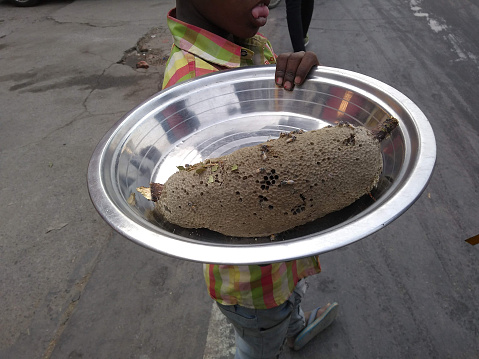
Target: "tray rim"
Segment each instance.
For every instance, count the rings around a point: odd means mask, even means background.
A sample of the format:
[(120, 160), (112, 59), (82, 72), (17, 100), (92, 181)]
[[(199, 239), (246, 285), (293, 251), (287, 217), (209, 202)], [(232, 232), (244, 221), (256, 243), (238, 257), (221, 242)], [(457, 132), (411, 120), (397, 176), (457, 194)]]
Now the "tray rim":
[[(237, 265), (245, 265), (286, 261), (323, 253), (351, 244), (380, 230), (403, 214), (420, 196), (426, 187), (432, 174), (436, 159), (436, 144), (432, 127), (424, 114), (413, 101), (391, 86), (369, 76), (343, 69), (321, 66), (310, 73), (309, 78), (319, 79), (328, 79), (327, 83), (345, 84), (336, 79), (352, 79), (357, 84), (363, 84), (377, 89), (380, 94), (389, 96), (413, 119), (419, 138), (417, 160), (411, 175), (401, 186), (395, 188), (396, 192), (385, 206), (381, 206), (380, 221), (377, 220), (378, 214), (373, 212), (360, 217), (346, 221), (347, 226), (342, 225), (331, 228), (318, 235), (309, 235), (292, 240), (250, 245), (238, 245), (200, 242), (188, 240), (173, 233), (165, 231), (144, 219), (135, 222), (125, 214), (105, 191), (104, 174), (104, 155), (112, 141), (118, 139), (118, 134), (126, 131), (121, 126), (137, 115), (148, 110), (149, 105), (161, 98), (167, 103), (174, 100), (179, 92), (192, 87), (214, 86), (229, 81), (239, 82), (247, 78), (270, 79), (274, 85), (274, 65), (270, 66), (255, 66), (225, 71), (208, 75), (181, 83), (159, 92), (134, 108), (125, 115), (104, 135), (93, 152), (88, 168), (88, 187), (91, 200), (102, 218), (114, 229), (123, 236), (151, 250), (174, 257), (197, 262)], [(384, 102), (376, 95), (366, 93), (378, 103)], [(374, 214), (376, 221), (370, 221)], [(336, 238), (342, 238), (340, 242)]]

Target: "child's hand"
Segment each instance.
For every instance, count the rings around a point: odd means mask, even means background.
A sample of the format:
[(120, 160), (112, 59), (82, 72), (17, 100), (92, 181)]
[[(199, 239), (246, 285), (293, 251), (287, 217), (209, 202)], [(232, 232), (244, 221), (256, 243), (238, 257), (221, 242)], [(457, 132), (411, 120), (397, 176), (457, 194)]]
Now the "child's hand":
[(288, 53), (280, 54), (276, 60), (276, 68), (275, 79), (276, 85), (281, 86), (286, 90), (292, 91), (295, 85), (302, 85), (311, 69), (315, 66), (320, 65), (318, 58), (313, 52), (302, 52)]

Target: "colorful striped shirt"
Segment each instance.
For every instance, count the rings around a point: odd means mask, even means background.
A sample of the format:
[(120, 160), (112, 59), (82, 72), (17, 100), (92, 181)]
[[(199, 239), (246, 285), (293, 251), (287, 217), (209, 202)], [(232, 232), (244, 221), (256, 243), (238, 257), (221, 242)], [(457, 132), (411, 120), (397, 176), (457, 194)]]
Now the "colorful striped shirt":
[[(176, 19), (176, 9), (169, 11), (167, 20), (169, 28), (173, 36), (174, 42), (166, 67), (163, 84), (163, 88), (206, 74), (222, 70), (244, 66), (275, 63), (275, 55), (271, 45), (267, 39), (260, 34), (244, 41), (239, 45), (205, 30)], [(225, 305), (238, 305), (250, 308), (261, 309), (273, 308), (282, 304), (289, 298), (299, 280), (311, 275), (318, 274), (321, 270), (318, 256), (295, 260), (265, 265), (255, 265), (243, 266), (204, 264), (204, 275), (209, 295), (218, 302)]]
[(176, 19), (176, 8), (169, 12), (167, 20), (169, 28), (173, 36), (174, 43), (172, 47), (171, 53), (166, 65), (163, 84), (163, 88), (206, 74), (221, 70), (237, 68), (243, 66), (270, 64), (276, 64), (275, 55), (271, 45), (265, 37), (259, 34), (249, 39), (243, 40), (244, 44), (240, 46), (224, 38), (205, 30)]

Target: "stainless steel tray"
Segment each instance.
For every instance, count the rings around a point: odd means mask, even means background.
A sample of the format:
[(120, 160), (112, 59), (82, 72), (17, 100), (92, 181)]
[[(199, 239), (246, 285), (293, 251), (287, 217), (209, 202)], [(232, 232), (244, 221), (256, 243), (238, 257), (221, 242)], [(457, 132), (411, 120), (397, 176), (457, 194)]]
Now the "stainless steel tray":
[[(289, 92), (275, 86), (274, 79), (275, 66), (261, 66), (221, 72), (180, 84), (159, 93), (134, 109), (118, 122), (104, 137), (98, 145), (91, 159), (88, 171), (88, 184), (91, 198), (97, 210), (107, 223), (124, 236), (141, 245), (164, 254), (188, 260), (211, 263), (236, 264), (266, 263), (289, 260), (330, 251), (355, 242), (382, 228), (406, 211), (422, 193), (432, 173), (436, 156), (436, 146), (433, 131), (426, 117), (412, 101), (390, 86), (372, 78), (354, 72), (321, 66), (311, 73), (305, 84)], [(154, 182), (162, 183), (177, 170), (176, 165), (190, 164), (229, 153), (239, 148), (260, 143), (295, 129), (312, 130), (342, 121), (371, 128), (388, 116), (393, 116), (400, 120), (400, 127), (388, 138), (382, 142), (384, 169), (378, 188), (349, 207), (311, 223), (277, 235), (273, 241), (269, 238), (248, 239), (227, 237), (205, 229), (194, 230), (181, 228), (161, 221), (152, 215), (153, 204), (136, 193), (136, 188)]]

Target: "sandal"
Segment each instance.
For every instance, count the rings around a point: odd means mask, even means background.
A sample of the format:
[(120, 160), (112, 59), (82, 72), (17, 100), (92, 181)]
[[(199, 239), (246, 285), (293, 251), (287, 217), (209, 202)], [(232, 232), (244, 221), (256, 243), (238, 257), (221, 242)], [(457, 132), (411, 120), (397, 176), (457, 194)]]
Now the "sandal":
[(337, 315), (339, 304), (335, 302), (330, 305), (320, 317), (316, 318), (316, 314), (321, 307), (316, 308), (312, 311), (307, 324), (305, 328), (299, 333), (295, 339), (293, 349), (297, 351), (303, 348), (307, 343), (321, 332), (326, 328), (333, 322)]

